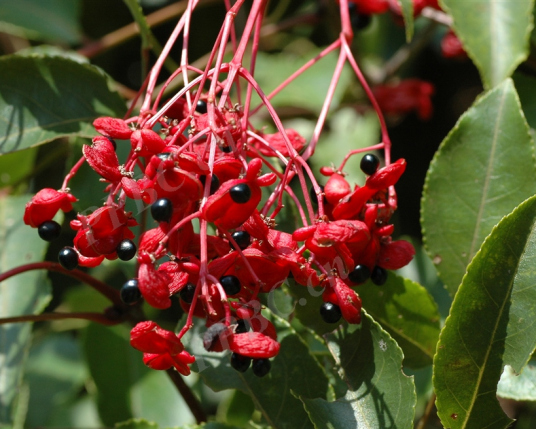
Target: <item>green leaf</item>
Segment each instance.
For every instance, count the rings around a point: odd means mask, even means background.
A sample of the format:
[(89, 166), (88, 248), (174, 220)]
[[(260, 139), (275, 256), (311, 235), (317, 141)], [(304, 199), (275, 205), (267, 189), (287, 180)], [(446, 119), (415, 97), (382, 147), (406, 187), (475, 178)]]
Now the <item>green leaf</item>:
[(511, 421), (503, 412), (496, 398), (497, 385), (504, 366), (509, 364), (516, 373), (520, 373), (532, 354), (536, 344), (536, 330), (531, 328), (536, 317), (536, 289), (534, 281), (536, 262), (536, 197), (532, 197), (517, 208), (495, 227), (470, 265), (452, 305), (451, 312), (442, 331), (434, 364), (434, 386), (437, 397), (438, 413), (444, 425), (453, 429), (462, 428), (505, 428)]
[(117, 423), (115, 426), (116, 429), (157, 429), (160, 427), (156, 423), (148, 421), (144, 419), (131, 419), (125, 422)]
[(422, 203), (422, 222), (424, 238), (428, 253), (436, 265), (442, 279), (450, 293), (454, 295), (469, 263), (495, 224), (525, 199), (536, 193), (536, 172), (533, 143), (512, 81), (507, 79), (503, 84), (485, 94), (463, 115), (441, 145), (432, 162), (427, 175)]
[(32, 148), (27, 150), (15, 152), (5, 155), (0, 155), (0, 187), (11, 186), (16, 184), (25, 178), (29, 177), (33, 171), (34, 163), (37, 153), (37, 148)]
[[(337, 53), (331, 53), (325, 57), (314, 66), (303, 73), (272, 99), (273, 106), (289, 106), (319, 113), (321, 109), (331, 80), (325, 77), (332, 75), (337, 61)], [(276, 54), (267, 54), (260, 51), (257, 56), (255, 71), (255, 79), (267, 95), (311, 58), (320, 53), (320, 49), (307, 50), (307, 59), (302, 55), (297, 55), (287, 52)], [(338, 106), (347, 87), (351, 81), (350, 69), (345, 67), (338, 82), (331, 106), (333, 108)], [(255, 97), (258, 103), (259, 98)]]
[(369, 316), (364, 311), (361, 325), (342, 325), (336, 332), (325, 336), (331, 352), (340, 368), (339, 373), (349, 387), (345, 397), (329, 403), (323, 399), (307, 399), (300, 397), (316, 429), (332, 428), (345, 429), (366, 427), (379, 429), (390, 428), (412, 428), (416, 396), (412, 377), (405, 376), (401, 370), (403, 355), (396, 342)]
[(516, 89), (519, 96), (523, 111), (529, 125), (532, 129), (536, 129), (536, 80), (534, 77), (520, 73), (515, 73), (513, 77)]
[(442, 8), (453, 17), (453, 29), (462, 42), (465, 49), (479, 70), (485, 87), (490, 88), (495, 86), (511, 75), (518, 65), (528, 56), (529, 40), (533, 25), (532, 14), (533, 0), (518, 0), (510, 2), (491, 0), (480, 1), (454, 0), (441, 0)]
[(0, 30), (20, 37), (38, 40), (46, 40), (72, 44), (79, 43), (82, 35), (78, 17), (80, 13), (80, 0), (3, 0), (0, 10)]
[(24, 378), (29, 387), (30, 395), (27, 414), (25, 423), (26, 427), (41, 427), (48, 423), (52, 414), (56, 413), (77, 398), (87, 379), (87, 370), (82, 358), (78, 340), (68, 333), (46, 335), (39, 342), (32, 344), (28, 361), (25, 367)]
[(281, 346), (279, 354), (272, 360), (272, 366), (270, 371), (264, 378), (258, 378), (252, 373), (251, 369), (244, 373), (240, 373), (231, 367), (229, 353), (217, 353), (207, 352), (203, 347), (200, 329), (197, 324), (193, 330), (190, 347), (196, 358), (196, 362), (192, 367), (209, 387), (216, 391), (227, 389), (239, 389), (249, 395), (268, 424), (275, 428), (313, 428), (300, 402), (295, 396), (312, 397), (320, 397), (325, 398), (328, 390), (328, 380), (322, 369), (298, 335), (293, 331), (281, 340)]
[(500, 379), (497, 388), (497, 394), (499, 397), (511, 399), (518, 401), (536, 401), (536, 361), (531, 361), (523, 370), (521, 374), (517, 373), (508, 365), (506, 365)]
[(388, 279), (385, 285), (379, 287), (369, 282), (361, 286), (357, 290), (362, 300), (363, 306), (369, 314), (387, 330), (404, 352), (404, 365), (413, 368), (420, 368), (432, 364), (433, 357), (439, 336), (440, 328), (439, 324), (440, 320), (437, 305), (424, 287), (410, 280), (398, 276), (393, 273), (389, 273)]
[[(106, 327), (92, 323), (86, 330), (84, 338), (84, 348), (89, 368), (97, 389), (97, 403), (101, 420), (108, 426), (112, 426), (116, 423), (135, 417), (146, 418), (161, 426), (174, 426), (194, 421), (193, 416), (165, 372), (151, 370), (142, 363), (142, 353), (132, 348), (128, 342), (129, 332), (126, 326)], [(170, 402), (175, 405), (169, 407)]]
[(125, 110), (125, 106), (119, 95), (109, 89), (109, 78), (96, 67), (59, 57), (25, 56), (12, 55), (0, 58), (0, 109), (3, 119), (0, 123), (0, 154), (28, 148), (66, 136), (92, 137), (96, 134), (91, 122), (98, 116), (121, 116)]
[[(25, 225), (22, 220), (25, 205), (29, 198), (27, 195), (19, 197), (4, 197), (0, 199), (0, 273), (4, 273), (11, 269), (25, 264), (39, 261), (43, 259), (47, 244), (39, 238), (35, 230)], [(22, 378), (22, 367), (30, 345), (32, 324), (28, 323), (0, 324), (0, 425), (11, 425), (14, 411), (14, 404)], [(44, 309), (50, 298), (50, 288), (43, 271), (29, 271), (10, 278), (0, 283), (0, 317), (9, 317), (25, 315), (38, 314)]]
[(414, 30), (413, 0), (397, 0), (397, 1), (401, 8), (402, 14), (404, 21), (406, 33), (406, 40), (409, 44), (413, 36)]

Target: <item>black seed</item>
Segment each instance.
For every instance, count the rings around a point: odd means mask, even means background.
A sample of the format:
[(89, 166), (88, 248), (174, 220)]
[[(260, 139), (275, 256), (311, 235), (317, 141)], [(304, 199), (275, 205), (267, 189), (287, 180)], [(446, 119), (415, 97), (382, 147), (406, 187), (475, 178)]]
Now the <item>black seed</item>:
[(229, 192), (231, 197), (233, 201), (239, 204), (243, 204), (248, 202), (251, 197), (251, 191), (249, 187), (246, 183), (241, 183), (231, 188)]
[[(312, 204), (316, 206), (318, 206), (318, 198), (316, 193), (314, 187), (311, 187), (309, 192)], [(327, 202), (327, 201), (324, 195), (323, 198), (323, 203), (326, 204)], [(320, 185), (320, 189), (321, 189), (323, 193), (324, 190), (324, 186), (322, 185)]]
[(219, 338), (222, 332), (228, 329), (227, 326), (222, 323), (215, 323), (208, 328), (205, 332), (203, 338), (203, 342), (204, 348), (208, 351), (212, 351), (213, 347)]
[(50, 220), (51, 221), (46, 221), (39, 225), (38, 229), (38, 233), (41, 239), (45, 240), (50, 242), (59, 237), (61, 231), (61, 227), (56, 221)]
[(259, 377), (263, 377), (268, 374), (271, 368), (271, 363), (269, 359), (254, 359), (253, 361), (252, 370), (255, 375)]
[(180, 298), (186, 303), (190, 304), (193, 300), (195, 294), (196, 286), (192, 283), (187, 283), (179, 293)]
[(349, 3), (350, 20), (352, 27), (356, 30), (362, 30), (369, 26), (371, 22), (371, 15), (358, 12), (356, 5), (353, 3)]
[(228, 145), (224, 145), (226, 146), (221, 146), (221, 148), (222, 152), (227, 153), (233, 152), (232, 151), (232, 147)]
[(363, 283), (370, 277), (371, 273), (369, 268), (365, 265), (359, 264), (354, 269), (354, 270), (349, 273), (348, 277), (351, 282), (355, 284), (359, 284)]
[(333, 324), (339, 322), (342, 316), (342, 314), (339, 306), (329, 302), (325, 302), (320, 308), (320, 313), (323, 320), (327, 323)]
[(116, 250), (119, 259), (124, 261), (128, 261), (132, 259), (136, 254), (137, 249), (135, 244), (130, 240), (129, 239), (125, 239), (120, 242)]
[(241, 250), (243, 250), (248, 247), (251, 241), (251, 239), (250, 234), (246, 231), (234, 231), (236, 232), (232, 233), (232, 237), (235, 241)]
[[(210, 194), (214, 194), (219, 188), (220, 186), (220, 182), (218, 178), (215, 174), (212, 174), (210, 189)], [(199, 177), (199, 179), (203, 186), (205, 186), (206, 178), (205, 174)]]
[(235, 295), (239, 293), (241, 289), (241, 285), (239, 280), (236, 276), (232, 275), (228, 275), (220, 278), (220, 282), (224, 289), (227, 295)]
[(380, 162), (379, 158), (376, 155), (368, 153), (370, 154), (365, 154), (361, 160), (360, 165), (361, 170), (365, 173), (365, 174), (370, 175), (374, 174), (377, 170), (379, 166)]
[(249, 332), (250, 328), (249, 323), (243, 319), (239, 319), (236, 323), (237, 327), (235, 329), (235, 333), (242, 333)]
[(379, 286), (383, 285), (386, 283), (388, 275), (388, 271), (381, 267), (377, 266), (375, 266), (372, 271), (371, 276), (371, 281), (375, 284)]
[(206, 102), (202, 100), (198, 100), (196, 107), (196, 112), (203, 114), (207, 113), (208, 109), (207, 108), (207, 104)]
[(161, 222), (168, 222), (171, 218), (173, 211), (173, 207), (172, 203), (169, 199), (165, 198), (161, 198), (151, 205), (151, 214), (154, 220)]
[(128, 305), (132, 305), (140, 301), (142, 297), (139, 287), (138, 280), (134, 278), (129, 280), (125, 283), (123, 285), (120, 291), (120, 295), (121, 299), (124, 303)]
[(78, 255), (75, 249), (71, 247), (65, 247), (61, 249), (58, 255), (58, 260), (62, 267), (68, 270), (74, 270), (78, 265)]
[(231, 366), (236, 370), (240, 372), (245, 372), (250, 366), (251, 362), (251, 358), (240, 355), (236, 353), (232, 353), (231, 358)]

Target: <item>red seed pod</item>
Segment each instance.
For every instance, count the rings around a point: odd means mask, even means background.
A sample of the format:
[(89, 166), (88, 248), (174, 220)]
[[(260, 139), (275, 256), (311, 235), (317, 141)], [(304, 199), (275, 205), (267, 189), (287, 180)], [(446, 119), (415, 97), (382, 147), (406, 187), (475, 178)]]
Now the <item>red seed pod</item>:
[(162, 139), (156, 132), (150, 129), (143, 129), (139, 130), (135, 130), (130, 137), (132, 148), (138, 155), (138, 156), (145, 157), (158, 154), (162, 152), (166, 146), (165, 142)]
[(324, 187), (324, 192), (326, 199), (330, 204), (335, 205), (343, 198), (351, 192), (352, 190), (350, 185), (343, 176), (337, 173), (332, 174)]
[(388, 270), (397, 270), (407, 265), (413, 258), (415, 254), (415, 250), (412, 244), (403, 240), (398, 240), (381, 245), (377, 265)]
[(285, 129), (286, 138), (279, 132), (272, 134), (266, 134), (262, 137), (270, 144), (270, 148), (256, 141), (253, 144), (258, 148), (259, 152), (266, 156), (277, 156), (276, 151), (280, 152), (283, 156), (288, 157), (291, 155), (288, 147), (288, 144), (298, 153), (304, 148), (306, 141), (298, 132), (292, 129)]
[(105, 179), (113, 183), (121, 181), (122, 177), (123, 177), (119, 167), (119, 162), (112, 143), (108, 138), (99, 136), (94, 138), (92, 144), (83, 146), (83, 153), (90, 167)]
[(114, 139), (121, 139), (119, 140), (129, 139), (132, 132), (128, 125), (124, 120), (116, 118), (108, 117), (101, 117), (96, 119), (93, 123), (93, 125), (97, 131), (104, 136), (110, 137)]
[(358, 12), (362, 14), (368, 15), (375, 14), (381, 14), (389, 10), (389, 0), (350, 0), (350, 2), (354, 3), (357, 7)]
[(242, 333), (230, 335), (228, 339), (229, 348), (232, 352), (237, 353), (243, 356), (258, 359), (275, 357), (278, 353), (280, 348), (280, 344), (270, 337), (259, 332), (245, 332), (247, 333)]
[(405, 159), (399, 159), (394, 163), (380, 169), (366, 180), (366, 186), (376, 191), (386, 189), (391, 186), (395, 185), (401, 176), (404, 172), (407, 164)]
[(165, 309), (171, 307), (169, 284), (171, 283), (171, 279), (165, 271), (157, 271), (154, 266), (154, 264), (141, 263), (138, 272), (138, 285), (141, 293), (147, 303), (152, 306), (159, 309)]
[(320, 173), (323, 175), (328, 177), (334, 174), (335, 174), (336, 171), (332, 168), (330, 167), (326, 167), (324, 166), (320, 168)]
[(351, 193), (339, 201), (339, 203), (333, 208), (332, 215), (335, 220), (343, 219), (351, 219), (358, 215), (365, 205), (367, 201), (371, 199), (377, 192), (377, 190), (371, 188), (366, 185), (356, 189)]
[(34, 195), (30, 201), (26, 204), (23, 219), (24, 223), (34, 228), (39, 227), (42, 223), (53, 219), (53, 218), (60, 209), (65, 212), (72, 210), (72, 203), (78, 201), (75, 197), (69, 193), (63, 191), (59, 191), (49, 188), (44, 188)]
[(337, 297), (338, 304), (341, 310), (342, 315), (348, 323), (359, 324), (361, 320), (361, 300), (354, 290), (353, 290), (343, 282), (340, 278), (336, 277), (333, 282), (333, 289)]
[(341, 220), (331, 222), (318, 224), (314, 236), (319, 246), (329, 246), (338, 243), (356, 242), (359, 241), (368, 242), (370, 235), (369, 229), (365, 223), (357, 220)]

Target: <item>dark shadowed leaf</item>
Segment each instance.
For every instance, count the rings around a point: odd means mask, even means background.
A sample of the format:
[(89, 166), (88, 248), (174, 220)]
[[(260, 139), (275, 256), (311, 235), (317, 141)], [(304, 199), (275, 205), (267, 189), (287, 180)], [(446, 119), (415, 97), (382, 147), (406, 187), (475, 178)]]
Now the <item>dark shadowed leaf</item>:
[(533, 24), (532, 19), (533, 0), (495, 1), (441, 0), (441, 2), (446, 12), (453, 16), (453, 28), (463, 44), (465, 49), (478, 68), (485, 86), (489, 88), (497, 85), (512, 74), (516, 67), (527, 57), (529, 44), (528, 43)]
[(508, 80), (484, 95), (461, 118), (441, 145), (432, 162), (427, 176), (422, 203), (422, 221), (424, 237), (428, 253), (436, 265), (441, 277), (452, 296), (456, 292), (467, 266), (495, 224), (525, 199), (536, 193), (536, 172), (533, 143), (512, 81)]
[(349, 387), (345, 396), (333, 402), (328, 402), (323, 399), (308, 399), (300, 397), (316, 429), (373, 428), (377, 429), (392, 428), (412, 428), (416, 398), (412, 377), (404, 376), (401, 368), (403, 355), (396, 343), (371, 317), (364, 313), (361, 325), (342, 325), (337, 332), (325, 336), (329, 347), (340, 369), (339, 373)]
[(91, 137), (97, 134), (91, 124), (97, 116), (115, 116), (122, 115), (126, 108), (118, 94), (109, 89), (109, 80), (105, 74), (96, 67), (60, 57), (30, 56), (11, 55), (0, 58), (0, 109), (2, 113), (2, 120), (0, 124), (0, 154), (35, 146), (65, 136)]
[(434, 364), (434, 387), (437, 394), (437, 406), (439, 415), (444, 425), (453, 429), (464, 428), (506, 428), (511, 421), (503, 412), (496, 398), (497, 385), (505, 364), (510, 366), (514, 372), (520, 373), (536, 347), (536, 331), (534, 327), (536, 312), (534, 305), (536, 301), (535, 273), (536, 261), (536, 196), (523, 203), (495, 227), (470, 265), (452, 305), (451, 312), (442, 331)]
[[(25, 204), (29, 199), (28, 195), (19, 197), (4, 197), (0, 199), (0, 273), (4, 273), (11, 269), (28, 263), (37, 262), (43, 259), (47, 244), (39, 238), (36, 230), (25, 225), (22, 220)], [(0, 381), (0, 425), (11, 425), (14, 411), (14, 404), (22, 379), (22, 369), (30, 343), (32, 323), (28, 323), (0, 324)], [(30, 271), (15, 276), (0, 283), (0, 317), (8, 317), (37, 314), (43, 310), (50, 298), (50, 286), (43, 271)]]
[(75, 44), (79, 42), (82, 34), (78, 20), (80, 9), (80, 0), (2, 0), (0, 11), (0, 31), (35, 40), (55, 41), (63, 43)]

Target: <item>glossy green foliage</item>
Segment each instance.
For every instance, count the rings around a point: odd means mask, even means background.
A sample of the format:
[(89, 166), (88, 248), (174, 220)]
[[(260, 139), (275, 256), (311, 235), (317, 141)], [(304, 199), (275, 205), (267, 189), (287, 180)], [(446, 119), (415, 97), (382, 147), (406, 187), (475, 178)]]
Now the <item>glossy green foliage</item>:
[(492, 0), (477, 1), (457, 0), (440, 0), (445, 9), (453, 18), (453, 28), (480, 72), (484, 85), (489, 88), (496, 86), (512, 74), (515, 69), (528, 55), (528, 43), (533, 24), (532, 19), (533, 0), (500, 1)]
[[(3, 197), (0, 201), (0, 273), (4, 273), (24, 263), (41, 262), (48, 244), (39, 238), (36, 230), (24, 225), (22, 220), (25, 204), (29, 199), (28, 195), (18, 197)], [(15, 414), (14, 404), (21, 384), (23, 366), (31, 340), (32, 323), (0, 324), (0, 393), (0, 425), (12, 425)], [(43, 272), (35, 271), (29, 271), (6, 280), (0, 283), (0, 318), (37, 314), (43, 310), (50, 298), (50, 289)]]
[(438, 351), (434, 361), (434, 388), (437, 394), (438, 413), (444, 425), (451, 428), (504, 428), (511, 422), (503, 412), (496, 398), (497, 384), (505, 364), (510, 365), (514, 372), (520, 373), (534, 351), (536, 344), (536, 331), (531, 327), (536, 316), (536, 290), (534, 281), (536, 270), (536, 197), (532, 197), (501, 221), (486, 240), (470, 265), (453, 303), (450, 315), (441, 334)]
[(412, 378), (404, 375), (401, 369), (403, 355), (396, 343), (371, 317), (364, 313), (361, 325), (344, 325), (332, 334), (325, 336), (329, 348), (339, 369), (339, 374), (348, 386), (345, 396), (330, 403), (323, 399), (300, 397), (316, 429), (332, 428), (345, 429), (366, 427), (371, 429), (396, 428), (412, 428), (416, 397)]
[(357, 289), (365, 309), (389, 333), (402, 349), (404, 353), (404, 365), (413, 368), (419, 368), (431, 365), (440, 329), (439, 324), (440, 318), (436, 304), (424, 287), (412, 281), (390, 273), (386, 284), (380, 287), (369, 282)]
[(12, 55), (0, 58), (0, 109), (3, 113), (4, 120), (0, 123), (0, 154), (28, 148), (65, 136), (91, 137), (96, 134), (92, 126), (93, 120), (99, 116), (121, 116), (125, 107), (119, 95), (110, 89), (107, 76), (96, 67), (56, 56), (52, 57), (40, 56), (24, 56)]
[(428, 172), (421, 207), (424, 238), (428, 253), (436, 265), (442, 279), (450, 293), (454, 295), (469, 263), (485, 238), (502, 217), (510, 212), (521, 202), (536, 192), (536, 171), (533, 142), (512, 81), (508, 80), (483, 95), (460, 119), (441, 145), (432, 162)]
[(262, 414), (264, 421), (275, 428), (312, 428), (313, 426), (297, 396), (308, 398), (326, 398), (328, 391), (328, 378), (301, 338), (292, 330), (282, 339), (280, 352), (272, 361), (272, 366), (270, 372), (262, 378), (255, 376), (250, 369), (243, 374), (235, 370), (230, 366), (230, 353), (215, 353), (207, 352), (203, 347), (199, 329), (194, 329), (194, 335), (191, 339), (190, 346), (196, 357), (196, 362), (192, 367), (209, 387), (216, 391), (227, 389), (238, 389), (250, 396), (256, 407)]

